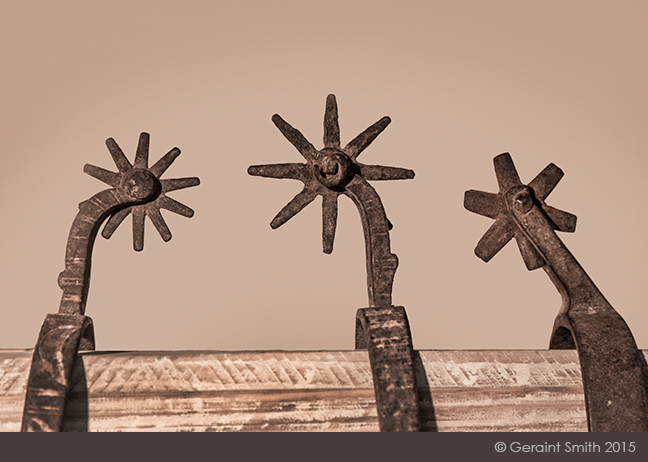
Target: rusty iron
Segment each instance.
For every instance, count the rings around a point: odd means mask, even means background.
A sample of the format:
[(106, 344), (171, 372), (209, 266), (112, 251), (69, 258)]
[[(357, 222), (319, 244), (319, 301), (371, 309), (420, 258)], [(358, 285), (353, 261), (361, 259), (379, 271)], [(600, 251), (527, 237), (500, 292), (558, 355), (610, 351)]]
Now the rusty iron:
[(577, 349), (582, 373), (589, 430), (594, 432), (615, 431), (648, 431), (648, 403), (646, 381), (638, 348), (628, 325), (606, 299), (554, 231), (574, 232), (576, 223), (576, 216), (547, 205), (545, 200), (563, 176), (563, 171), (551, 163), (527, 185), (522, 184), (510, 155), (505, 153), (493, 158), (499, 187), (497, 194), (473, 190), (466, 191), (464, 205), (467, 210), (496, 220), (476, 246), (475, 255), (487, 262), (514, 237), (528, 270), (543, 268), (562, 296), (562, 305), (553, 325), (549, 349)]
[(368, 181), (383, 180), (412, 179), (415, 172), (403, 168), (361, 164), (356, 159), (392, 121), (389, 117), (384, 117), (369, 127), (345, 146), (341, 148), (336, 97), (332, 94), (327, 96), (324, 120), (324, 147), (319, 151), (297, 130), (276, 114), (271, 118), (275, 125), (305, 159), (307, 163), (292, 163), (249, 166), (249, 175), (273, 178), (298, 180), (304, 183), (303, 189), (270, 221), (271, 228), (276, 229), (298, 213), (318, 196), (322, 195), (323, 253), (332, 253), (337, 221), (337, 199), (343, 193), (354, 202), (360, 214), (365, 238), (369, 308), (359, 309), (356, 318), (356, 349), (368, 348), (371, 362), (381, 431), (418, 431), (420, 427), (419, 405), (414, 364), (414, 353), (409, 326), (404, 308), (391, 306), (393, 281), (398, 262), (397, 256), (391, 252), (389, 234), (392, 225), (387, 218), (380, 197)]
[(88, 200), (79, 204), (79, 211), (71, 227), (66, 248), (65, 269), (59, 276), (58, 283), (63, 292), (58, 313), (47, 315), (34, 350), (28, 383), (21, 431), (61, 431), (72, 372), (78, 350), (95, 350), (93, 319), (85, 315), (90, 278), (92, 248), (100, 226), (107, 219), (102, 234), (107, 240), (129, 214), (133, 214), (133, 241), (136, 252), (143, 250), (144, 224), (145, 215), (149, 217), (165, 242), (171, 239), (171, 234), (160, 212), (162, 208), (187, 217), (193, 216), (192, 209), (166, 196), (168, 192), (199, 185), (199, 178), (159, 179), (181, 152), (178, 148), (173, 148), (152, 166), (148, 167), (149, 134), (141, 133), (134, 163), (130, 163), (116, 142), (111, 137), (105, 142), (119, 171), (113, 172), (88, 164), (84, 168), (84, 172), (109, 185), (110, 189), (98, 193)]
[(356, 321), (356, 349), (367, 349), (372, 369), (380, 431), (421, 431), (421, 414), (416, 376), (415, 356), (408, 319), (404, 308), (400, 306), (365, 308), (357, 310)]

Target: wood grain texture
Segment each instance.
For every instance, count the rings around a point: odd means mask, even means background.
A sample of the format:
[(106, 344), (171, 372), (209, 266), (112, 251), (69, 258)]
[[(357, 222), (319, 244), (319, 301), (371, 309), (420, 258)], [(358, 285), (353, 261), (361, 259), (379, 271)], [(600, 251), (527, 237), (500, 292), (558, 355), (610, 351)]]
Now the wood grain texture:
[[(371, 370), (367, 351), (347, 351), (291, 352), (287, 351), (247, 352), (178, 351), (172, 352), (88, 352), (81, 354), (74, 371), (73, 388), (65, 419), (66, 431), (378, 431), (378, 426)], [(577, 354), (572, 350), (506, 350), (502, 351), (418, 351), (416, 362), (423, 429), (429, 431), (587, 431), (582, 383)], [(19, 431), (32, 350), (0, 350), (0, 431)]]

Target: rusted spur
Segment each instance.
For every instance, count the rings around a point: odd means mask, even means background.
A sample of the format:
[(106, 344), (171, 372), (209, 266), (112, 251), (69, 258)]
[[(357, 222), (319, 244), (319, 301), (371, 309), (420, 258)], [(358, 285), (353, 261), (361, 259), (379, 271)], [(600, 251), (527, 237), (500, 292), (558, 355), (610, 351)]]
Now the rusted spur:
[(134, 163), (130, 163), (116, 142), (111, 137), (105, 142), (119, 171), (113, 172), (88, 164), (83, 168), (86, 173), (108, 184), (111, 188), (98, 193), (88, 200), (79, 204), (79, 211), (71, 227), (66, 248), (65, 270), (59, 275), (58, 282), (63, 292), (58, 313), (48, 314), (41, 329), (34, 351), (27, 387), (21, 431), (61, 431), (71, 379), (78, 350), (94, 350), (95, 344), (93, 323), (90, 317), (85, 316), (86, 303), (89, 290), (92, 248), (99, 228), (104, 220), (108, 219), (101, 235), (108, 239), (129, 214), (133, 214), (133, 239), (135, 251), (143, 250), (144, 222), (145, 216), (149, 217), (165, 242), (171, 239), (171, 234), (159, 210), (163, 208), (190, 218), (194, 214), (190, 208), (166, 196), (168, 192), (198, 185), (199, 178), (159, 179), (181, 152), (175, 147), (152, 166), (148, 167), (149, 134), (141, 133)]
[(504, 153), (494, 158), (495, 171), (499, 186), (499, 194), (472, 190), (466, 191), (464, 205), (466, 209), (496, 220), (476, 246), (475, 255), (487, 262), (514, 237), (528, 270), (543, 268), (562, 296), (562, 305), (554, 324), (549, 349), (577, 349), (582, 373), (589, 430), (594, 432), (613, 431), (648, 431), (648, 405), (646, 381), (636, 343), (627, 324), (605, 298), (554, 231), (574, 232), (576, 223), (576, 216), (547, 205), (544, 201), (563, 176), (563, 172), (551, 163), (527, 185), (522, 184), (509, 153)]
[(356, 205), (360, 214), (365, 238), (369, 308), (358, 309), (356, 319), (356, 349), (368, 349), (372, 368), (380, 431), (418, 431), (420, 427), (419, 405), (414, 364), (414, 354), (408, 321), (404, 308), (392, 306), (392, 285), (398, 262), (397, 256), (391, 252), (389, 234), (391, 227), (378, 194), (367, 180), (413, 179), (415, 173), (409, 169), (357, 163), (357, 157), (386, 127), (391, 121), (389, 117), (383, 117), (342, 148), (340, 142), (337, 102), (334, 95), (327, 96), (324, 120), (324, 149), (318, 150), (299, 132), (278, 115), (272, 117), (273, 122), (305, 159), (307, 163), (293, 163), (249, 166), (248, 171), (250, 175), (274, 178), (288, 178), (302, 181), (305, 187), (275, 216), (270, 225), (274, 230), (285, 223), (315, 199), (318, 195), (322, 195), (323, 237), (323, 252), (332, 253), (337, 219), (337, 199), (340, 194), (347, 195)]

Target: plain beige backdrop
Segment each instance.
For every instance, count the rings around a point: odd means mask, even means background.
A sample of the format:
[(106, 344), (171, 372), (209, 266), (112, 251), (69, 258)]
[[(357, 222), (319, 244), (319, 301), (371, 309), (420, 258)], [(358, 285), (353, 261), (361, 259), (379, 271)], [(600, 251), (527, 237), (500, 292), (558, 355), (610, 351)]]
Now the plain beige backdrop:
[(58, 273), (64, 269), (65, 240), (79, 203), (107, 187), (81, 171), (86, 163), (116, 170), (103, 141), (112, 136), (132, 160), (140, 131), (151, 133), (151, 162), (177, 145), (183, 152), (163, 178), (200, 176), (201, 186), (169, 194), (195, 210), (193, 219), (164, 214), (174, 239), (165, 244), (148, 222), (143, 253), (133, 252), (129, 217), (110, 240), (97, 238), (87, 313), (95, 322), (98, 349), (235, 349), (353, 349), (355, 309), (367, 306), (363, 237), (357, 211), (349, 199), (341, 196), (337, 238), (332, 256), (321, 251), (321, 198), (276, 231), (269, 227), (270, 220), (302, 187), (298, 181), (248, 177), (248, 165), (303, 161), (270, 120), (275, 112), (300, 130), (317, 147), (322, 148), (322, 122), (326, 94), (337, 94), (343, 145), (386, 114), (393, 122), (360, 157), (360, 162), (412, 168), (417, 174), (414, 180), (374, 183), (393, 225), (392, 250), (400, 259), (392, 300), (407, 308), (416, 349), (545, 349), (561, 299), (543, 271), (527, 272), (515, 244), (509, 244), (487, 265), (473, 255), (473, 248), (492, 221), (463, 210), (464, 190), (498, 191), (491, 158), (510, 151), (524, 183), (553, 161), (566, 175), (546, 202), (579, 216), (575, 235), (560, 235), (603, 293), (630, 325), (640, 348), (648, 348), (648, 207), (646, 203), (648, 164), (648, 4), (644, 0), (376, 1), (24, 1), (4, 1), (0, 5), (0, 348), (32, 348), (45, 315), (59, 309)]

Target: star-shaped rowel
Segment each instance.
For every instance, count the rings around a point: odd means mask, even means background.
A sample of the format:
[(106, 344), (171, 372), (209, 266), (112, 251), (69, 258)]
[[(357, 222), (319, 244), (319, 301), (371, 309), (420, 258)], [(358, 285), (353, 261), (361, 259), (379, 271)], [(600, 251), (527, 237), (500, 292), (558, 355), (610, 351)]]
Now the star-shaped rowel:
[(340, 194), (345, 193), (345, 186), (357, 175), (367, 180), (382, 180), (413, 179), (414, 172), (408, 169), (375, 165), (365, 165), (355, 161), (360, 153), (369, 146), (391, 121), (390, 117), (383, 117), (360, 134), (343, 148), (340, 147), (340, 133), (338, 121), (338, 111), (335, 95), (331, 94), (327, 96), (324, 120), (324, 149), (318, 150), (305, 138), (301, 132), (293, 127), (277, 114), (272, 117), (273, 122), (282, 133), (295, 147), (308, 163), (292, 163), (249, 166), (248, 171), (250, 175), (282, 179), (286, 178), (299, 180), (304, 183), (304, 188), (275, 216), (270, 225), (274, 230), (282, 225), (313, 201), (318, 195), (322, 195), (323, 237), (323, 252), (332, 253), (337, 220), (337, 199)]
[[(473, 190), (466, 191), (464, 203), (465, 208), (475, 213), (495, 219), (494, 223), (486, 232), (476, 246), (475, 253), (478, 257), (487, 262), (514, 237), (524, 260), (529, 271), (542, 267), (545, 263), (544, 259), (537, 250), (516, 220), (505, 198), (514, 196), (512, 192), (525, 187), (521, 182), (511, 157), (508, 153), (504, 153), (494, 158), (495, 171), (499, 186), (499, 193), (497, 194)], [(517, 204), (529, 209), (533, 204), (533, 200), (542, 209), (553, 229), (566, 232), (574, 232), (577, 216), (547, 205), (545, 200), (563, 176), (562, 170), (555, 165), (551, 163), (527, 185), (532, 191), (531, 195), (520, 195), (532, 203), (526, 204)]]
[(186, 217), (192, 217), (194, 213), (192, 209), (166, 196), (168, 192), (199, 185), (201, 181), (195, 177), (187, 178), (158, 180), (180, 154), (180, 150), (176, 146), (152, 166), (148, 168), (149, 144), (150, 137), (148, 133), (141, 133), (133, 165), (131, 164), (113, 138), (106, 139), (106, 144), (119, 172), (112, 172), (96, 166), (88, 164), (84, 165), (84, 172), (114, 188), (118, 188), (123, 181), (128, 181), (128, 177), (138, 170), (151, 172), (157, 180), (157, 190), (156, 199), (146, 203), (125, 208), (113, 213), (108, 220), (102, 232), (102, 236), (107, 239), (111, 237), (115, 230), (129, 214), (133, 214), (133, 243), (135, 251), (141, 251), (143, 247), (145, 216), (148, 216), (164, 241), (169, 241), (172, 235), (160, 212), (162, 208)]

